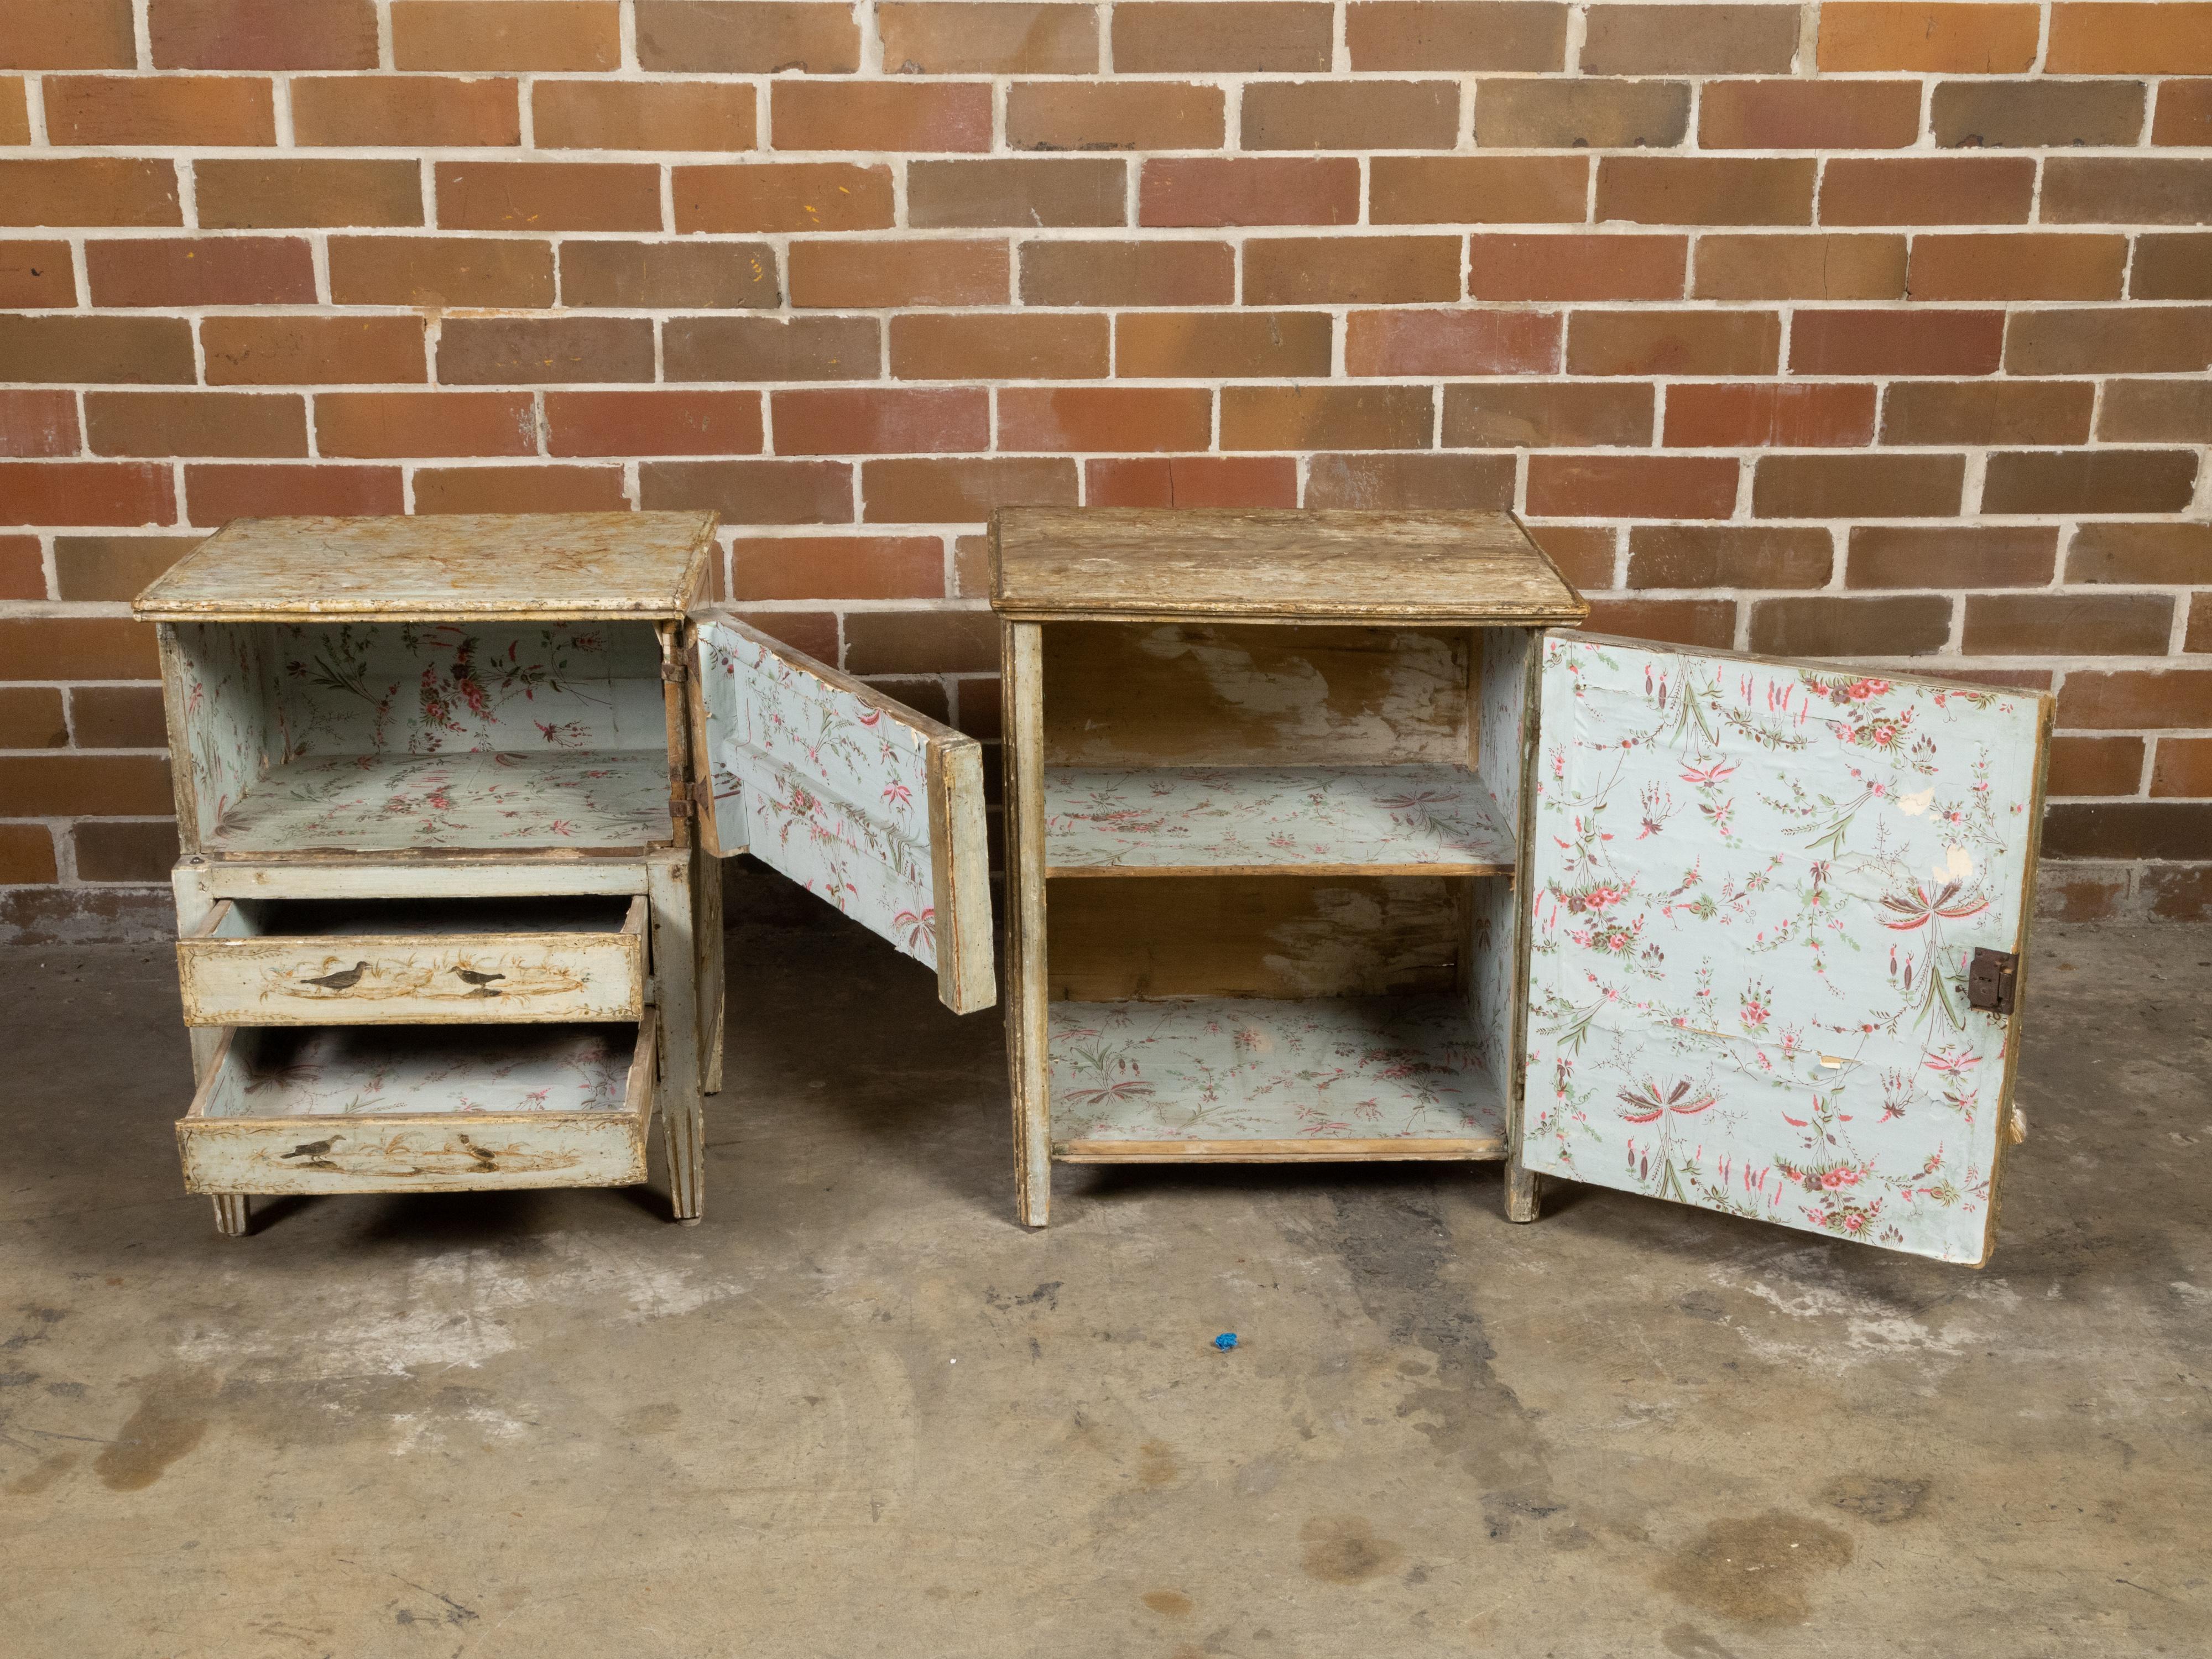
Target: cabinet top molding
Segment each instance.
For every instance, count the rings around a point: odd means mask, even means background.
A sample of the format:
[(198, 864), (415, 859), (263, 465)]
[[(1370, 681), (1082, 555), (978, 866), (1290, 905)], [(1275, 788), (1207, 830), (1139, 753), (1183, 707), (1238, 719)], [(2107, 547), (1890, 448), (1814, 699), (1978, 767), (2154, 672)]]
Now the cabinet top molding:
[(998, 612), (1014, 620), (1115, 619), (1577, 623), (1589, 607), (1511, 514), (1504, 513), (1026, 507), (1003, 509), (993, 521), (992, 599)]
[(141, 618), (203, 621), (544, 619), (679, 619), (701, 594), (719, 519), (712, 511), (532, 514), (272, 518), (230, 521), (152, 584), (133, 604)]

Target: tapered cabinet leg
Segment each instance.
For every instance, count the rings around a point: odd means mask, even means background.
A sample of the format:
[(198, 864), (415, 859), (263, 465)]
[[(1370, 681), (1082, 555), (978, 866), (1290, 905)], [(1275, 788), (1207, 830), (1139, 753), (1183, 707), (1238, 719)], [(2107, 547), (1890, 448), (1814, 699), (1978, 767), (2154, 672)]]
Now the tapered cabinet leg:
[(1516, 1223), (1532, 1223), (1540, 1218), (1540, 1200), (1536, 1174), (1524, 1168), (1516, 1157), (1507, 1163), (1504, 1170), (1504, 1209), (1507, 1220)]
[(659, 1103), (674, 1218), (683, 1224), (696, 1224), (703, 1213), (704, 1125), (693, 896), (687, 851), (652, 860), (647, 871), (656, 994), (661, 1018)]
[(215, 1222), (217, 1231), (226, 1237), (244, 1237), (249, 1230), (249, 1199), (246, 1194), (218, 1194), (212, 1196)]

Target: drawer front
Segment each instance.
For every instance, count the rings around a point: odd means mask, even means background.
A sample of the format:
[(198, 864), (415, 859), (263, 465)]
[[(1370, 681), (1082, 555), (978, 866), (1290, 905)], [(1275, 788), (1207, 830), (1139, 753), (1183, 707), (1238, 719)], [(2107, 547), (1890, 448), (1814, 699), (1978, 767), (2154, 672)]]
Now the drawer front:
[[(353, 1114), (292, 1110), (298, 1092), (260, 1079), (285, 1064), (257, 1071), (252, 1056), (241, 1054), (252, 1030), (227, 1031), (216, 1065), (177, 1130), (186, 1188), (193, 1193), (277, 1194), (460, 1191), (640, 1184), (647, 1179), (647, 1134), (655, 1099), (657, 1013), (647, 1009), (628, 1057), (610, 1061), (604, 1085), (613, 1104), (593, 1109), (426, 1109), (433, 1097), (422, 1094), (410, 1109)], [(415, 1070), (441, 1075), (453, 1069), (434, 1053)], [(357, 1079), (319, 1077), (326, 1099)], [(459, 1100), (468, 1099), (467, 1085), (453, 1085)], [(290, 1070), (328, 1070), (308, 1062)]]
[(286, 934), (240, 933), (241, 915), (231, 900), (218, 906), (202, 929), (177, 945), (185, 1022), (200, 1026), (637, 1021), (645, 1006), (647, 899), (634, 898), (620, 929), (585, 932)]

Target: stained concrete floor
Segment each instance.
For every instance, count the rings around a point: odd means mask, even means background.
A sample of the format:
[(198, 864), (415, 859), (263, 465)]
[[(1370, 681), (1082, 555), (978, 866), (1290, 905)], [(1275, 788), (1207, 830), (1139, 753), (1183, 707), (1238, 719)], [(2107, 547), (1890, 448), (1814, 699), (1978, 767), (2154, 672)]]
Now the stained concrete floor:
[(2212, 932), (2045, 929), (2021, 1084), (2033, 1134), (2008, 1165), (1999, 1249), (1978, 1274), (1590, 1189), (1554, 1194), (1539, 1225), (1504, 1224), (1494, 1168), (1060, 1170), (1049, 1231), (1015, 1225), (998, 1020), (939, 1010), (927, 975), (773, 878), (750, 878), (732, 936), (730, 1088), (713, 1107), (707, 1223), (673, 1228), (656, 1190), (264, 1202), (250, 1239), (218, 1238), (204, 1201), (181, 1195), (169, 1125), (187, 1097), (168, 952), (139, 946), (15, 951), (0, 959), (0, 1650), (12, 1656), (447, 1656), (656, 1659), (662, 1656), (1674, 1656), (2203, 1654), (2212, 1644), (2212, 1421), (2205, 1394), (2212, 1305)]

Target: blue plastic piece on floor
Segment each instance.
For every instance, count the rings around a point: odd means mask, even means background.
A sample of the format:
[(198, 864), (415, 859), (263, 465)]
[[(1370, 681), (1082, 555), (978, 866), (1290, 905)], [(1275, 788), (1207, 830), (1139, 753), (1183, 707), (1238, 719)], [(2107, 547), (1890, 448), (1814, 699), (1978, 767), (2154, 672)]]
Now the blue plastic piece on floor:
[(1232, 1332), (1224, 1332), (1213, 1339), (1213, 1346), (1218, 1350), (1225, 1352), (1234, 1349), (1237, 1346), (1238, 1340), (1237, 1335)]

